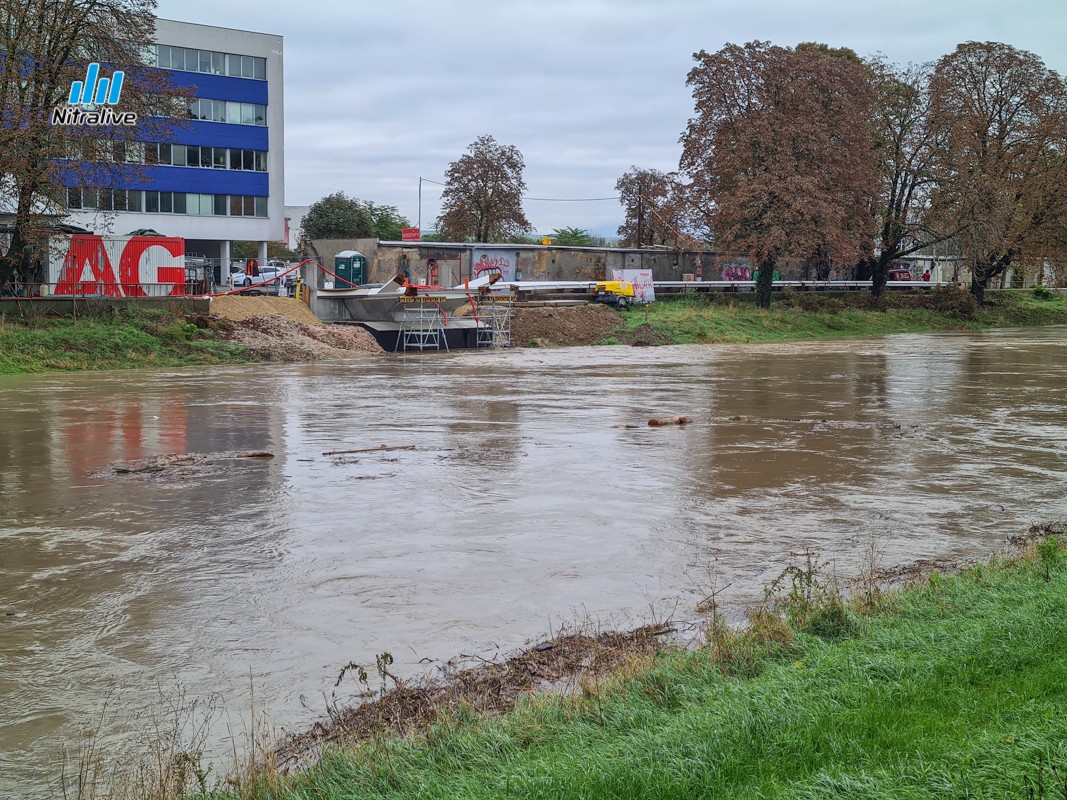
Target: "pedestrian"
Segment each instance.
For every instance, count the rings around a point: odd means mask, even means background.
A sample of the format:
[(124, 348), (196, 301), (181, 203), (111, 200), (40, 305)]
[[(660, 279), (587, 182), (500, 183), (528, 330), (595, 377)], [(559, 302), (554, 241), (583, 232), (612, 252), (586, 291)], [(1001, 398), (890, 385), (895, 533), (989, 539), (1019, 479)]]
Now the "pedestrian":
[(926, 282), (931, 282), (931, 271), (927, 268), (922, 275), (921, 279)]

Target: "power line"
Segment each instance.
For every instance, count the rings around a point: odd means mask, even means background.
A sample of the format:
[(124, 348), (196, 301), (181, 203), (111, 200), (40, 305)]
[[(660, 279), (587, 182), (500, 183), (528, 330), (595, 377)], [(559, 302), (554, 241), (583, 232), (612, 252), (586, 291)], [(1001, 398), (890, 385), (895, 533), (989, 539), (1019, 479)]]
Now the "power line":
[(523, 200), (526, 200), (560, 202), (586, 202), (612, 200), (620, 200), (618, 196), (594, 198), (543, 198), (524, 196)]
[[(546, 198), (523, 196), (524, 200), (544, 201), (555, 202), (588, 202), (612, 200), (620, 200), (618, 196), (591, 198)], [(425, 178), (420, 178), (420, 182), (429, 183), (441, 186), (447, 186), (447, 184), (429, 179)]]

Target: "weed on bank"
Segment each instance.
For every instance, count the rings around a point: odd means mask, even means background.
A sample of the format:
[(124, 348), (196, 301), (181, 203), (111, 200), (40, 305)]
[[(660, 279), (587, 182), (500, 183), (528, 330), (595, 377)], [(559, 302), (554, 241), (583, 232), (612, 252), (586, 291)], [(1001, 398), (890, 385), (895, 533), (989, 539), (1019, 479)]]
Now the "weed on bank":
[(245, 354), (245, 348), (218, 340), (210, 328), (202, 328), (188, 322), (182, 315), (162, 310), (130, 310), (87, 314), (77, 318), (48, 316), (17, 318), (6, 316), (0, 318), (0, 374), (7, 374), (187, 366), (207, 364), (236, 363), (250, 360)]
[(713, 622), (708, 645), (696, 651), (673, 651), (620, 670), (608, 682), (587, 682), (576, 696), (531, 696), (505, 716), (489, 719), (461, 710), (421, 734), (405, 738), (383, 736), (367, 744), (332, 747), (303, 774), (287, 777), (261, 771), (231, 778), (227, 787), (206, 795), (215, 798), (617, 798), (856, 798), (1063, 797), (1067, 780), (1067, 560), (1060, 539), (1053, 535), (1014, 560), (994, 560), (952, 576), (933, 574), (897, 593), (863, 592), (850, 602), (815, 578), (810, 564), (785, 572), (774, 601), (754, 616), (747, 630), (733, 631)]
[[(989, 292), (986, 304), (979, 306), (970, 293), (956, 287), (942, 287), (929, 291), (888, 292), (879, 300), (866, 293), (789, 292), (775, 295), (770, 311), (756, 308), (753, 293), (720, 293), (668, 295), (647, 307), (628, 310), (624, 315), (628, 337), (650, 338), (652, 343), (754, 343), (948, 331), (980, 330), (987, 328), (1022, 327), (1067, 324), (1067, 295), (1044, 290)], [(615, 340), (628, 341), (625, 332)]]

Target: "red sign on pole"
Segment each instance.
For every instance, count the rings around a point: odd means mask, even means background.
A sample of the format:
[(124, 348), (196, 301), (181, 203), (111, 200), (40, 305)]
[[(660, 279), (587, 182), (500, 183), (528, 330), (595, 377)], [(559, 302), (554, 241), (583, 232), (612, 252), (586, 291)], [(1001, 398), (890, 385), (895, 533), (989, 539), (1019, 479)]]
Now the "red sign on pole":
[(414, 227), (410, 228), (402, 228), (402, 241), (420, 241), (421, 235), (420, 228)]

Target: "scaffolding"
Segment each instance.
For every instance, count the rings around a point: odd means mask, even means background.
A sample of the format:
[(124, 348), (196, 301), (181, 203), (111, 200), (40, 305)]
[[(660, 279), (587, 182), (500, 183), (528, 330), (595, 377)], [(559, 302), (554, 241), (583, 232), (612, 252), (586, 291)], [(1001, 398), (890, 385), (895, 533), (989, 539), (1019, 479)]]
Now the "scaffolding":
[(445, 331), (445, 318), (439, 304), (434, 300), (422, 297), (415, 298), (399, 312), (400, 327), (394, 351), (414, 349), (448, 349)]
[(477, 317), (479, 324), (477, 329), (476, 346), (501, 347), (510, 347), (510, 335), (512, 304), (510, 300), (498, 300), (491, 297), (479, 300), (477, 307)]

